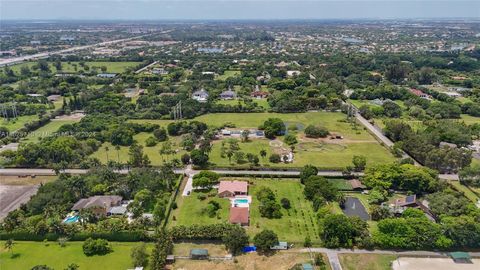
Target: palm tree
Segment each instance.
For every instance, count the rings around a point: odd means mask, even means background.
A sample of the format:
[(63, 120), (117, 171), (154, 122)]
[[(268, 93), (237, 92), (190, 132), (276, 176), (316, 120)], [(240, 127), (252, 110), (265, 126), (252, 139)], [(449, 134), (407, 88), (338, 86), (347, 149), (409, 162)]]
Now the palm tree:
[(263, 159), (264, 158), (267, 156), (267, 153), (265, 149), (261, 149), (263, 150), (260, 150), (260, 155)]
[(106, 147), (104, 148), (106, 152), (107, 163), (108, 165), (109, 157), (108, 158), (109, 147), (108, 146), (104, 146)]
[(117, 145), (116, 144), (115, 149), (117, 152), (117, 163), (120, 163), (119, 158), (119, 156), (120, 152), (119, 154), (120, 149), (121, 149), (119, 145)]
[(9, 239), (5, 241), (4, 246), (5, 249), (10, 251), (11, 253), (12, 258), (13, 256), (13, 248), (15, 244), (14, 240), (13, 239)]

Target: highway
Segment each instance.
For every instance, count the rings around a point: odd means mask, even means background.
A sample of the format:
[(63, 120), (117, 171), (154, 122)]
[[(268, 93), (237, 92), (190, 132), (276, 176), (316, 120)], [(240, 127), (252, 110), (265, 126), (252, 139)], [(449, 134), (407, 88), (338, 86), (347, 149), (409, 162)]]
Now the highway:
[(108, 41), (103, 42), (89, 45), (79, 46), (74, 47), (66, 49), (59, 50), (39, 53), (31, 55), (20, 56), (11, 58), (4, 59), (0, 59), (0, 67), (3, 66), (17, 64), (26, 61), (39, 59), (46, 58), (52, 55), (65, 53), (69, 53), (101, 46), (110, 45), (127, 41), (134, 40), (145, 36), (144, 35), (123, 39)]

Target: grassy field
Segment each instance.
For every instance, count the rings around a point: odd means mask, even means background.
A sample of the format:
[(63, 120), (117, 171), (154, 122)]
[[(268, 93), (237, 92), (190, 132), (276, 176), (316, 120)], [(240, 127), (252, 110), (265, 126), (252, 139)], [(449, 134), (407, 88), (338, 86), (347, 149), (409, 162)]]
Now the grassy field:
[[(263, 149), (267, 151), (267, 158), (264, 159), (260, 158), (260, 163), (262, 166), (279, 167), (301, 167), (305, 165), (310, 164), (323, 168), (335, 168), (344, 167), (351, 164), (354, 155), (363, 155), (367, 157), (367, 164), (380, 163), (385, 163), (394, 161), (392, 154), (379, 144), (375, 142), (336, 144), (332, 144), (314, 141), (304, 142), (300, 142), (296, 147), (294, 154), (294, 161), (291, 163), (270, 163), (268, 158), (277, 148), (269, 145), (270, 140), (264, 139), (253, 139), (245, 143), (239, 143), (241, 150), (245, 153), (250, 153), (259, 155), (259, 151)], [(221, 158), (221, 141), (216, 141), (213, 145), (210, 155), (210, 161), (216, 165), (222, 167), (236, 165), (232, 159), (231, 163), (227, 158)], [(285, 145), (279, 148), (289, 148)]]
[(57, 179), (57, 176), (36, 176), (33, 178), (30, 176), (26, 177), (10, 176), (2, 175), (2, 177), (0, 177), (0, 185), (16, 185), (20, 186), (29, 185), (35, 185), (42, 184), (53, 181)]
[(236, 77), (240, 75), (241, 73), (241, 71), (237, 70), (226, 70), (223, 75), (220, 75), (215, 78), (218, 80), (225, 80), (232, 77)]
[[(249, 188), (249, 193), (252, 197), (252, 203), (250, 207), (250, 225), (247, 231), (252, 236), (264, 229), (270, 229), (277, 233), (280, 241), (286, 241), (290, 242), (303, 243), (306, 236), (309, 236), (314, 243), (319, 243), (318, 231), (316, 219), (311, 203), (304, 198), (303, 191), (303, 187), (298, 180), (255, 180)], [(257, 199), (255, 193), (262, 187), (267, 187), (273, 190), (279, 203), (282, 198), (289, 199), (292, 207), (288, 210), (282, 208), (282, 218), (278, 219), (271, 219), (260, 217), (259, 207), (260, 203)]]
[[(477, 194), (476, 194), (468, 187), (464, 185), (460, 184), (460, 182), (458, 181), (450, 181), (449, 183), (456, 189), (461, 192), (463, 192), (464, 196), (474, 203), (477, 203), (480, 198)], [(475, 190), (474, 188), (473, 190)]]
[(339, 254), (339, 258), (343, 269), (348, 270), (388, 270), (392, 269), (390, 264), (397, 258), (393, 255), (366, 254)]
[[(213, 197), (209, 197), (205, 200), (201, 200), (196, 196), (200, 194), (208, 195), (200, 192), (194, 192), (189, 196), (184, 196), (178, 195), (177, 202), (178, 208), (174, 210), (171, 214), (172, 217), (169, 223), (169, 226), (181, 225), (204, 224), (202, 225), (220, 223), (224, 222), (228, 222), (230, 204), (229, 200), (221, 198), (216, 197), (216, 192), (212, 193)], [(219, 203), (221, 208), (217, 212), (217, 216), (213, 217), (209, 217), (206, 212), (205, 214), (205, 209), (210, 201), (215, 201)]]
[(11, 132), (15, 131), (23, 127), (25, 124), (39, 119), (37, 115), (24, 115), (26, 116), (21, 116), (16, 119), (8, 121), (7, 122), (4, 118), (0, 117), (0, 124), (5, 127)]
[[(180, 158), (186, 151), (181, 149), (179, 145), (181, 138), (179, 137), (169, 137), (169, 140), (173, 143), (173, 148), (179, 151), (172, 155), (167, 156), (158, 154), (160, 149), (161, 149), (163, 142), (158, 143), (156, 146), (150, 147), (145, 147), (145, 142), (148, 137), (153, 136), (152, 134), (142, 132), (138, 134), (134, 135), (134, 139), (141, 145), (144, 147), (143, 150), (145, 154), (149, 157), (152, 165), (159, 165), (174, 158)], [(104, 142), (99, 150), (92, 154), (91, 157), (98, 158), (104, 165), (107, 161), (107, 155), (109, 160), (119, 161), (125, 164), (129, 159), (128, 153), (129, 151), (129, 147), (121, 146), (118, 152), (112, 144), (108, 142)], [(107, 154), (106, 148), (107, 146), (109, 150)]]
[(25, 143), (32, 142), (36, 142), (42, 138), (50, 136), (54, 134), (62, 125), (66, 124), (70, 124), (81, 121), (79, 120), (54, 120), (56, 121), (51, 121), (47, 124), (32, 132), (26, 137), (21, 141)]
[[(286, 270), (290, 269), (297, 264), (307, 263), (311, 263), (311, 259), (308, 253), (279, 252), (271, 256), (261, 256), (256, 253), (251, 253), (242, 255), (235, 257), (235, 261), (231, 260), (223, 261), (210, 261), (204, 260), (200, 261), (186, 260), (177, 260), (173, 266), (173, 269), (192, 270), (238, 270), (242, 269), (267, 270), (275, 269), (276, 270)], [(327, 269), (329, 270), (328, 260), (324, 259), (327, 263)]]
[(480, 123), (480, 117), (476, 117), (464, 114), (461, 115), (461, 120), (462, 120), (468, 125), (474, 124), (476, 123)]
[[(341, 113), (331, 112), (311, 112), (307, 113), (277, 114), (279, 113), (221, 113), (203, 115), (194, 119), (206, 123), (211, 126), (220, 126), (228, 122), (234, 123), (237, 128), (255, 128), (261, 125), (267, 119), (273, 117), (277, 117), (285, 121), (286, 125), (296, 125), (302, 129), (311, 124), (325, 126), (330, 132), (341, 135), (345, 138), (341, 142), (337, 141), (333, 143), (327, 141), (303, 139), (296, 145), (294, 162), (286, 164), (282, 163), (276, 164), (269, 163), (268, 160), (260, 160), (261, 165), (268, 165), (274, 167), (301, 167), (307, 164), (312, 164), (322, 168), (338, 168), (351, 165), (351, 161), (354, 155), (366, 155), (368, 164), (390, 162), (395, 160), (392, 154), (375, 140), (372, 135), (359, 126), (355, 129), (349, 123), (345, 122), (345, 115)], [(260, 149), (266, 149), (268, 156), (275, 151), (290, 148), (285, 145), (275, 149), (269, 145), (270, 141), (265, 139), (253, 139), (247, 143), (240, 143), (241, 151), (248, 153), (259, 154)], [(214, 143), (212, 151), (210, 154), (210, 161), (217, 166), (231, 166), (229, 160), (220, 156), (221, 143), (217, 141)], [(144, 120), (130, 120), (131, 122), (142, 123), (148, 122), (164, 126), (173, 121), (169, 120)], [(299, 135), (304, 134), (300, 130)], [(282, 140), (282, 136), (277, 139)]]
[[(85, 65), (90, 67), (90, 70), (85, 72), (89, 72), (93, 67), (97, 67), (99, 73), (103, 72), (99, 69), (103, 66), (107, 67), (106, 72), (111, 73), (120, 73), (125, 72), (126, 68), (134, 67), (140, 64), (142, 62), (85, 62)], [(49, 65), (51, 71), (56, 72), (65, 72), (70, 73), (79, 72), (85, 70), (80, 66), (79, 62), (62, 62), (62, 70), (57, 70), (54, 65), (54, 63), (50, 62)], [(11, 68), (15, 73), (19, 74), (22, 67), (25, 66), (31, 68), (36, 65), (36, 62), (27, 62), (11, 66)], [(77, 71), (75, 71), (74, 65), (77, 64)]]
[(30, 269), (34, 266), (44, 264), (55, 269), (65, 269), (69, 264), (74, 263), (79, 265), (80, 269), (110, 269), (115, 270), (132, 268), (130, 256), (131, 248), (137, 245), (137, 243), (121, 243), (111, 242), (113, 249), (112, 253), (102, 256), (96, 256), (88, 257), (83, 254), (82, 247), (83, 242), (68, 242), (66, 247), (61, 247), (55, 242), (49, 242), (48, 246), (41, 242), (16, 242), (13, 249), (13, 259), (10, 252), (4, 250), (4, 242), (0, 242), (0, 269), (5, 270)]

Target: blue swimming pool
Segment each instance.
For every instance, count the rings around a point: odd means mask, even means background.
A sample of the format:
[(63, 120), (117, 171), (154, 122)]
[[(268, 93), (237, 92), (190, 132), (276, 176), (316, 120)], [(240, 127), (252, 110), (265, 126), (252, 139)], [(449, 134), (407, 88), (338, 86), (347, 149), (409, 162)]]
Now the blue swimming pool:
[(67, 223), (71, 223), (78, 222), (79, 218), (78, 216), (72, 216), (67, 218), (62, 222)]
[(248, 199), (235, 199), (234, 202), (236, 204), (245, 204), (249, 203)]

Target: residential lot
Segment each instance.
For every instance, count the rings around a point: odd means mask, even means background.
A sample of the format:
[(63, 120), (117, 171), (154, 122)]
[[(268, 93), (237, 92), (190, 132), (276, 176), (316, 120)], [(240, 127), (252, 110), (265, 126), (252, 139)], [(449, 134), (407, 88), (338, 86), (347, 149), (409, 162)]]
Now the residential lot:
[(235, 270), (239, 269), (252, 270), (272, 270), (270, 269), (287, 270), (299, 263), (312, 262), (308, 253), (294, 253), (280, 252), (272, 256), (259, 256), (258, 254), (254, 253), (247, 254), (236, 257), (236, 262), (231, 260), (227, 261), (203, 261), (179, 260), (173, 265), (173, 269), (196, 270)]

